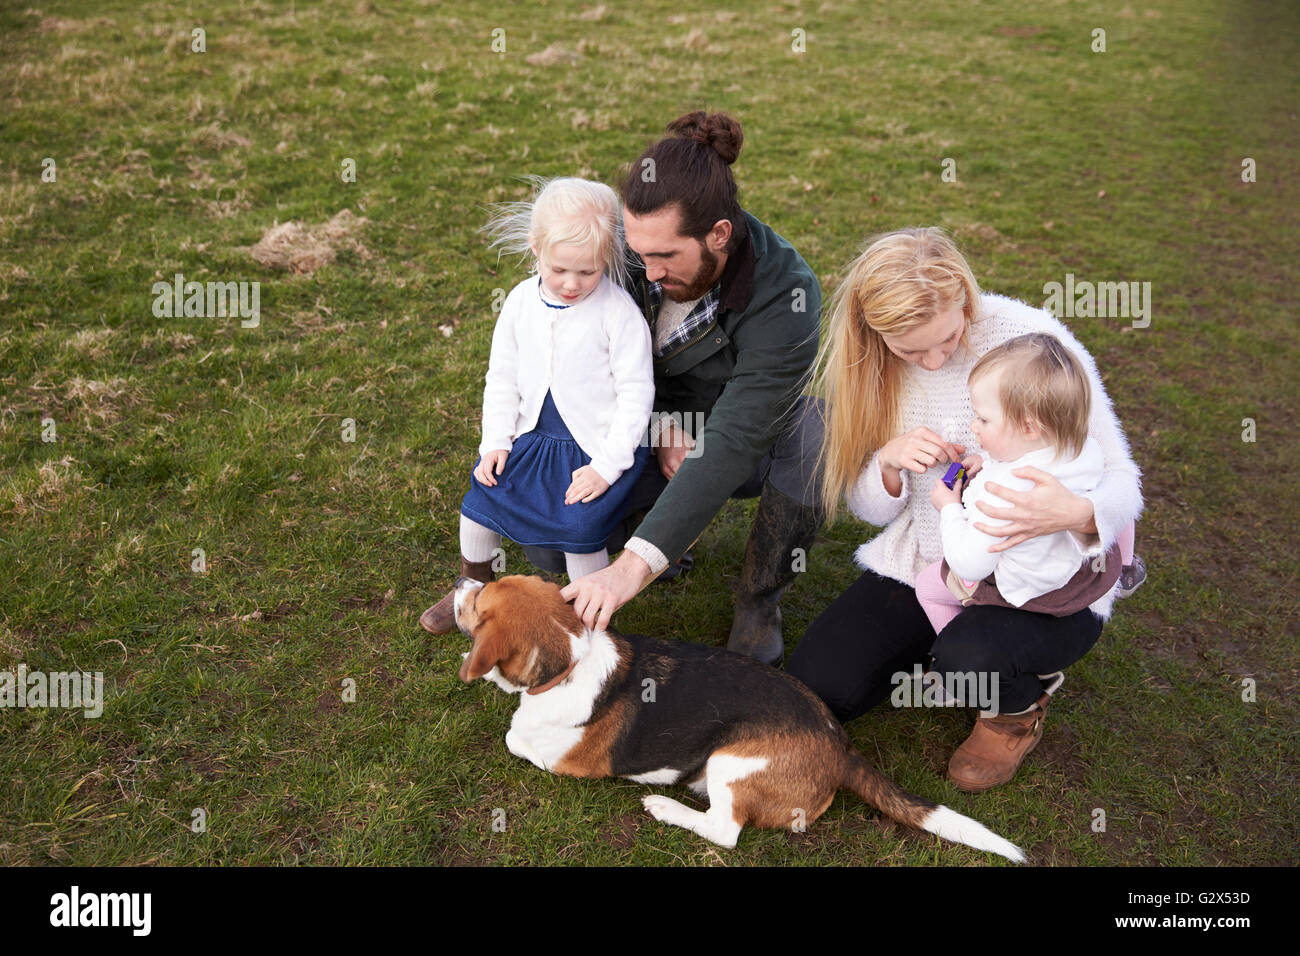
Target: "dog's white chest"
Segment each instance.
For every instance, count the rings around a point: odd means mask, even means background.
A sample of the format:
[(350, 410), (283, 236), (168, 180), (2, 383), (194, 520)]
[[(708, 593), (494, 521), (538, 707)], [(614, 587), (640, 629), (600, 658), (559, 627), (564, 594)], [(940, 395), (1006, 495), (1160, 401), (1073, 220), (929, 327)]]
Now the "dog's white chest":
[(506, 744), (511, 753), (529, 760), (543, 769), (550, 770), (581, 741), (585, 733), (584, 725), (591, 716), (595, 699), (616, 661), (616, 653), (607, 636), (600, 634), (583, 654), (569, 681), (538, 695), (523, 694), (506, 737)]
[(540, 768), (549, 771), (571, 750), (582, 740), (583, 729), (579, 727), (533, 726), (524, 725), (521, 729), (517, 716), (504, 740), (511, 753), (528, 760)]

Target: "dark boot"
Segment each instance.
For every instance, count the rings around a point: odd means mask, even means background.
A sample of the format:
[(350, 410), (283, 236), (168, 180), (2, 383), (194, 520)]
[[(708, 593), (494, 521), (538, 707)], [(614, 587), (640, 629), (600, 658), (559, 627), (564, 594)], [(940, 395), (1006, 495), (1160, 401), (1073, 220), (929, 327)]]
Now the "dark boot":
[(757, 513), (748, 541), (740, 580), (736, 594), (735, 614), (727, 649), (776, 665), (781, 662), (784, 652), (780, 598), (796, 576), (794, 549), (801, 549), (805, 561), (824, 519), (820, 509), (804, 505), (780, 492), (769, 482), (764, 482)]
[[(455, 589), (453, 585), (452, 590), (439, 602), (425, 611), (420, 618), (420, 624), (425, 630), (438, 635), (450, 633), (457, 629), (455, 618)], [(486, 583), (493, 581), (495, 576), (491, 567), (491, 562), (471, 563), (462, 556), (460, 577), (467, 577)]]
[(658, 575), (654, 578), (654, 582), (663, 582), (670, 581), (683, 576), (693, 569), (694, 563), (693, 552), (689, 549), (675, 562), (671, 563)]

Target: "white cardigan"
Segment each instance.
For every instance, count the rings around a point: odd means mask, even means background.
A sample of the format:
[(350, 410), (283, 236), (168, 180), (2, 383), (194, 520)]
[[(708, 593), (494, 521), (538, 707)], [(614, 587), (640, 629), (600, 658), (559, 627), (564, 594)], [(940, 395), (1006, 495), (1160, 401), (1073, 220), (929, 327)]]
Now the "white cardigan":
[(514, 440), (535, 428), (546, 393), (550, 389), (559, 414), (596, 471), (611, 485), (633, 464), (635, 451), (646, 433), (655, 395), (649, 325), (630, 295), (605, 276), (589, 295), (571, 307), (551, 308), (541, 298), (540, 277), (535, 275), (518, 284), (506, 298), (494, 331), (483, 403), (481, 454), (498, 449), (511, 450)]
[[(974, 362), (988, 350), (1023, 333), (1044, 332), (1058, 337), (1081, 361), (1093, 388), (1089, 434), (1101, 447), (1105, 462), (1104, 475), (1093, 492), (1082, 495), (1093, 502), (1101, 552), (1109, 549), (1122, 529), (1137, 518), (1142, 509), (1140, 474), (1091, 356), (1060, 321), (1046, 311), (1000, 295), (983, 294), (977, 319), (968, 329), (969, 349), (961, 345), (941, 368), (932, 372), (908, 363), (902, 377), (900, 434), (926, 426), (946, 439), (986, 455), (969, 428), (973, 414), (967, 379)], [(854, 515), (885, 530), (856, 550), (857, 565), (914, 587), (919, 572), (942, 557), (939, 514), (930, 502), (930, 491), (947, 466), (931, 468), (921, 476), (904, 469), (900, 497), (894, 498), (883, 487), (878, 451), (845, 498)], [(1110, 616), (1114, 598), (1114, 590), (1090, 606), (1102, 619)]]

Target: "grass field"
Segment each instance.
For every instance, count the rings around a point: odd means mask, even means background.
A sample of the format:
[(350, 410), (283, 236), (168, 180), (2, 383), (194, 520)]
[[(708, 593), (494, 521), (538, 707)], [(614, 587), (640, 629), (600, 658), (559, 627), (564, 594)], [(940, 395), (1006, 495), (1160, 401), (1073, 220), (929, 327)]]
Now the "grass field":
[[(1048, 865), (1296, 863), (1297, 827), (1297, 604), (1300, 130), (1300, 9), (1284, 3), (1166, 0), (1143, 3), (721, 3), (702, 11), (668, 3), (256, 3), (56, 2), (34, 9), (0, 0), (0, 670), (102, 671), (107, 696), (98, 719), (68, 709), (0, 709), (0, 862), (11, 864), (986, 864), (987, 856), (897, 828), (845, 793), (807, 833), (748, 830), (731, 852), (647, 817), (632, 782), (558, 779), (508, 754), (502, 740), (516, 701), (488, 686), (457, 681), (461, 638), (428, 639), (416, 618), (455, 576), (457, 511), (474, 455), (495, 294), (525, 277), (477, 235), (489, 203), (525, 196), (521, 175), (584, 175), (610, 182), (673, 117), (691, 108), (728, 109), (743, 121), (747, 141), (735, 169), (745, 207), (789, 238), (829, 291), (867, 234), (907, 225), (942, 224), (958, 238), (984, 288), (1041, 304), (1052, 280), (1151, 282), (1150, 326), (1119, 317), (1066, 319), (1097, 360), (1145, 475), (1139, 543), (1151, 580), (1119, 610), (1052, 706), (1044, 740), (1011, 786), (974, 797), (944, 779), (947, 758), (971, 726), (967, 711), (880, 709), (848, 726), (859, 748), (906, 787), (980, 819)], [(620, 629), (723, 644), (753, 502), (731, 502), (699, 543), (694, 572), (646, 591), (615, 618)], [(848, 518), (825, 530), (786, 603), (787, 646), (855, 576), (851, 551), (872, 532)], [(260, 282), (260, 319), (155, 315), (154, 282)], [(321, 228), (314, 270), (296, 274), (252, 257), (266, 230), (291, 221)]]

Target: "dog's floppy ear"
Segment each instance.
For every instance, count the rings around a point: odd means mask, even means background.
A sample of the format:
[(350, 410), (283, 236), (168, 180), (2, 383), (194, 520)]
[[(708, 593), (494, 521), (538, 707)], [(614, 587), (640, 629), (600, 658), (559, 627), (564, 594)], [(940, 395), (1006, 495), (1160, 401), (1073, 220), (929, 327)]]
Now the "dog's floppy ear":
[(473, 648), (463, 662), (459, 672), (460, 679), (467, 683), (477, 680), (490, 671), (502, 660), (509, 656), (510, 651), (494, 620), (481, 618), (475, 629)]

